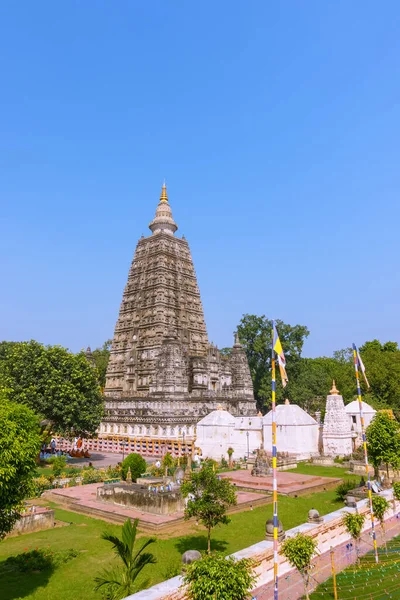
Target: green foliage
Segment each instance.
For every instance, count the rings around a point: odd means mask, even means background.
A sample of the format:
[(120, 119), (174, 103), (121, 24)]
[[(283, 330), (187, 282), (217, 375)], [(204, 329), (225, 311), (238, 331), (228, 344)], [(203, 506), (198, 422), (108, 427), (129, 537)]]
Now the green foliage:
[(156, 561), (152, 554), (144, 551), (146, 547), (155, 542), (154, 538), (147, 539), (137, 551), (135, 548), (138, 520), (137, 518), (132, 525), (131, 519), (127, 519), (122, 528), (122, 538), (104, 531), (101, 538), (113, 544), (113, 548), (117, 557), (122, 564), (117, 567), (110, 569), (105, 569), (100, 576), (95, 577), (96, 587), (96, 591), (100, 590), (105, 591), (107, 600), (121, 600), (140, 589), (136, 584), (136, 579), (145, 566), (149, 564), (154, 564)]
[(348, 532), (355, 541), (359, 540), (365, 520), (365, 515), (356, 513), (345, 512), (343, 516), (343, 524)]
[(146, 471), (147, 465), (145, 459), (136, 453), (131, 453), (126, 457), (122, 463), (121, 468), (121, 475), (123, 480), (127, 480), (126, 479), (129, 467), (131, 471), (132, 480), (135, 480), (141, 476)]
[(365, 343), (360, 349), (370, 385), (370, 390), (365, 396), (365, 401), (371, 403), (375, 408), (384, 407), (392, 407), (399, 415), (400, 411), (400, 351), (396, 342), (387, 342), (382, 344), (377, 340), (373, 340)]
[(62, 455), (60, 456), (56, 456), (51, 458), (50, 461), (52, 465), (52, 470), (55, 476), (59, 477), (66, 466), (67, 461), (66, 460), (66, 456)]
[(82, 482), (84, 485), (88, 484), (101, 482), (103, 479), (102, 474), (99, 470), (92, 468), (86, 468), (82, 470)]
[(366, 431), (368, 456), (375, 468), (379, 467), (381, 463), (385, 463), (388, 471), (389, 463), (397, 470), (400, 466), (400, 424), (386, 412), (377, 412)]
[(35, 495), (39, 495), (45, 491), (45, 490), (50, 489), (52, 488), (52, 484), (49, 479), (44, 476), (45, 475), (41, 475), (38, 477), (33, 479), (33, 484), (35, 492)]
[(394, 482), (393, 485), (393, 493), (396, 500), (400, 500), (400, 482)]
[(97, 374), (88, 362), (84, 353), (74, 354), (59, 346), (45, 346), (34, 341), (28, 342), (0, 342), (0, 384), (10, 389), (10, 400), (26, 405), (42, 418), (50, 422), (52, 431), (67, 435), (74, 433), (85, 435), (94, 434), (103, 414), (103, 400), (97, 380)]
[(92, 353), (93, 358), (97, 369), (98, 375), (99, 384), (102, 389), (104, 389), (106, 381), (106, 373), (109, 360), (112, 341), (110, 339), (105, 342), (101, 348), (96, 348)]
[(27, 550), (17, 555), (8, 557), (2, 566), (4, 570), (14, 570), (23, 573), (31, 573), (49, 570), (69, 561), (78, 556), (78, 551), (71, 549), (61, 552), (55, 552), (49, 549), (37, 548), (32, 550)]
[(169, 471), (175, 466), (175, 461), (174, 459), (170, 453), (166, 453), (163, 458), (161, 468), (166, 477), (167, 476)]
[(227, 468), (228, 468), (228, 463), (226, 459), (225, 460), (224, 456), (221, 456), (220, 467), (224, 469)]
[(281, 552), (293, 568), (294, 566), (299, 572), (303, 580), (306, 597), (308, 599), (308, 589), (309, 583), (311, 562), (312, 558), (316, 552), (317, 546), (317, 540), (301, 533), (298, 533), (295, 537), (289, 538), (284, 541), (281, 547)]
[[(253, 381), (254, 391), (259, 410), (265, 405), (269, 405), (271, 384), (270, 378), (272, 337), (272, 321), (263, 316), (244, 314), (238, 326), (239, 338), (245, 349)], [(309, 334), (307, 327), (300, 325), (292, 326), (279, 320), (276, 323), (287, 361), (289, 381), (297, 369), (304, 341)], [(278, 380), (277, 391), (277, 400), (283, 400), (283, 390)], [(285, 389), (285, 396), (288, 389)]]
[(335, 488), (336, 499), (343, 502), (348, 492), (356, 488), (358, 484), (356, 480), (346, 480), (348, 481), (344, 481)]
[(236, 561), (233, 557), (226, 558), (221, 554), (214, 553), (203, 556), (202, 559), (195, 561), (188, 566), (184, 578), (184, 582), (188, 587), (188, 595), (191, 600), (245, 600), (250, 597), (249, 593), (255, 582), (255, 578), (251, 561), (244, 559)]
[(230, 506), (236, 505), (236, 493), (235, 488), (228, 479), (219, 479), (212, 467), (203, 464), (203, 468), (198, 472), (192, 472), (190, 480), (183, 483), (181, 487), (181, 491), (184, 497), (189, 497), (185, 511), (185, 518), (197, 517), (207, 529), (208, 537), (208, 552), (210, 552), (211, 529), (220, 524), (225, 524), (229, 523), (229, 519), (226, 514), (227, 510)]
[(7, 400), (5, 391), (0, 391), (0, 540), (11, 530), (19, 516), (18, 512), (21, 506), (22, 501), (34, 491), (33, 480), (36, 470), (36, 461), (40, 448), (39, 422), (36, 416), (29, 408)]
[(382, 525), (384, 521), (384, 517), (386, 513), (390, 508), (390, 505), (387, 499), (383, 496), (373, 495), (372, 498), (372, 502), (373, 512), (376, 517)]

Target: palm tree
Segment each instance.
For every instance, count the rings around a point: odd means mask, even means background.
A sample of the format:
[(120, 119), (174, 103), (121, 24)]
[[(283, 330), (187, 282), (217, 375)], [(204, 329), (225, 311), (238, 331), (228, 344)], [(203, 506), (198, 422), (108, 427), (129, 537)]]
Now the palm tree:
[(137, 531), (138, 519), (135, 519), (133, 525), (130, 519), (127, 519), (122, 528), (122, 539), (106, 532), (102, 532), (101, 538), (112, 543), (117, 557), (121, 559), (122, 564), (110, 569), (106, 569), (98, 576), (95, 579), (96, 584), (95, 591), (105, 590), (105, 597), (109, 600), (121, 600), (139, 589), (135, 582), (139, 574), (146, 565), (156, 563), (156, 560), (152, 554), (143, 551), (147, 546), (155, 542), (155, 538), (148, 538), (137, 552), (134, 549)]

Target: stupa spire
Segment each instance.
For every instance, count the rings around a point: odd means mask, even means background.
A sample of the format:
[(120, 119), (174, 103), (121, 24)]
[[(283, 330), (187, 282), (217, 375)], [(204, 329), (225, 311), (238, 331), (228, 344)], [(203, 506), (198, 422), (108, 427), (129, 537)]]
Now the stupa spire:
[(160, 197), (160, 203), (168, 203), (168, 197), (167, 193), (166, 184), (165, 180), (164, 180)]

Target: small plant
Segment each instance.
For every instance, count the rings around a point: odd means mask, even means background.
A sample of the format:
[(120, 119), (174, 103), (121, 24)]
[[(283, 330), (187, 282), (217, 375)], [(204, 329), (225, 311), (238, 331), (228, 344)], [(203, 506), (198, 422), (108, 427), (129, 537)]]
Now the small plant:
[(88, 484), (101, 482), (102, 479), (101, 474), (99, 471), (93, 468), (87, 468), (89, 469), (84, 469), (82, 472), (82, 483), (84, 484)]
[(60, 456), (56, 456), (51, 458), (49, 462), (50, 462), (52, 466), (53, 474), (58, 478), (66, 466), (66, 457), (62, 455)]
[(311, 567), (311, 561), (317, 549), (317, 541), (309, 536), (299, 533), (294, 537), (286, 539), (283, 543), (281, 548), (281, 552), (293, 568), (294, 566), (299, 572), (303, 580), (305, 595), (306, 599), (309, 600), (309, 587)]
[(360, 563), (359, 554), (359, 550), (358, 546), (361, 535), (362, 530), (365, 520), (365, 515), (363, 514), (345, 512), (343, 516), (343, 523), (347, 531), (354, 540), (356, 549), (357, 562), (358, 566)]
[(44, 491), (51, 488), (52, 486), (51, 482), (44, 475), (40, 475), (39, 477), (33, 479), (33, 484), (37, 495), (40, 495)]
[(384, 543), (386, 551), (387, 553), (387, 548), (385, 532), (384, 521), (384, 517), (386, 513), (390, 508), (390, 504), (384, 496), (372, 496), (372, 504), (373, 512), (376, 517), (380, 523), (382, 532), (382, 536)]
[(132, 525), (131, 519), (127, 519), (122, 528), (122, 537), (120, 538), (114, 535), (104, 532), (101, 537), (105, 540), (112, 543), (116, 555), (122, 562), (122, 564), (113, 568), (103, 570), (102, 574), (95, 578), (96, 585), (95, 590), (105, 592), (105, 597), (110, 600), (121, 600), (140, 589), (136, 582), (137, 577), (145, 566), (149, 564), (155, 564), (156, 560), (152, 554), (147, 552), (143, 552), (146, 547), (156, 541), (153, 537), (144, 542), (139, 550), (135, 548), (138, 520), (137, 518)]
[(121, 472), (122, 478), (125, 482), (127, 475), (129, 467), (130, 468), (133, 482), (140, 477), (146, 470), (147, 466), (146, 462), (143, 457), (136, 453), (131, 453), (126, 457), (122, 463), (121, 468)]
[(230, 600), (245, 600), (250, 597), (249, 593), (253, 586), (256, 578), (253, 574), (253, 569), (252, 562), (247, 559), (236, 560), (232, 557), (227, 558), (218, 553), (212, 553), (205, 556), (187, 566), (186, 572), (184, 576), (184, 582), (188, 587), (188, 593), (190, 600), (209, 600), (213, 599)]
[(174, 467), (175, 463), (174, 459), (170, 453), (166, 453), (162, 461), (162, 469), (164, 473), (165, 476), (168, 476), (170, 470)]
[(227, 450), (227, 452), (229, 459), (229, 467), (232, 468), (232, 458), (234, 451), (235, 450), (231, 447), (230, 446)]
[(228, 463), (226, 459), (222, 456), (221, 455), (220, 467), (225, 469), (228, 468)]
[(356, 480), (347, 480), (349, 481), (344, 481), (336, 487), (335, 492), (336, 500), (339, 501), (344, 501), (346, 496), (350, 490), (351, 490), (355, 489), (358, 485)]
[(394, 482), (393, 485), (393, 492), (395, 499), (399, 501), (400, 499), (400, 482)]

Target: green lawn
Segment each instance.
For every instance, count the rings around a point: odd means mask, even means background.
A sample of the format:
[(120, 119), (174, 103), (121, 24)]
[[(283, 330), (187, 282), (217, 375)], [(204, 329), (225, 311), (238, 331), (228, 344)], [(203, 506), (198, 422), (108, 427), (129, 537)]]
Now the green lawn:
[(347, 469), (342, 467), (341, 465), (335, 466), (315, 466), (309, 463), (299, 463), (296, 469), (293, 469), (287, 472), (327, 477), (341, 478), (345, 480), (352, 479), (356, 480), (358, 482), (361, 476), (347, 473)]
[[(343, 600), (377, 600), (400, 599), (400, 536), (388, 542), (388, 552), (387, 556), (381, 548), (379, 552), (379, 565), (375, 563), (374, 555), (370, 553), (361, 558), (361, 567), (352, 566), (337, 575), (337, 581), (338, 599)], [(311, 600), (329, 600), (334, 599), (332, 578), (317, 587), (315, 592), (310, 595)]]
[[(56, 509), (56, 518), (68, 525), (50, 530), (7, 539), (0, 543), (0, 587), (2, 600), (16, 600), (22, 598), (32, 600), (47, 600), (58, 598), (65, 600), (75, 600), (80, 597), (89, 600), (98, 598), (93, 589), (93, 578), (103, 566), (109, 566), (113, 559), (110, 544), (100, 539), (101, 533), (105, 528), (116, 533), (120, 531), (119, 526), (109, 524), (61, 509)], [(212, 547), (228, 554), (263, 540), (265, 535), (265, 521), (272, 516), (272, 504), (232, 515), (230, 524), (214, 529)], [(143, 573), (140, 581), (152, 585), (174, 575), (180, 567), (181, 554), (188, 549), (206, 550), (206, 537), (203, 527), (190, 523), (192, 534), (168, 539), (158, 539), (151, 549), (158, 561), (156, 565), (148, 567)], [(1, 570), (2, 561), (9, 556), (30, 549), (49, 546), (54, 552), (71, 548), (80, 551), (79, 556), (61, 566), (51, 573), (34, 573), (27, 575), (13, 572), (5, 573)], [(308, 510), (312, 507), (325, 514), (343, 505), (334, 501), (334, 490), (296, 498), (279, 497), (279, 515), (286, 530), (306, 521)]]

